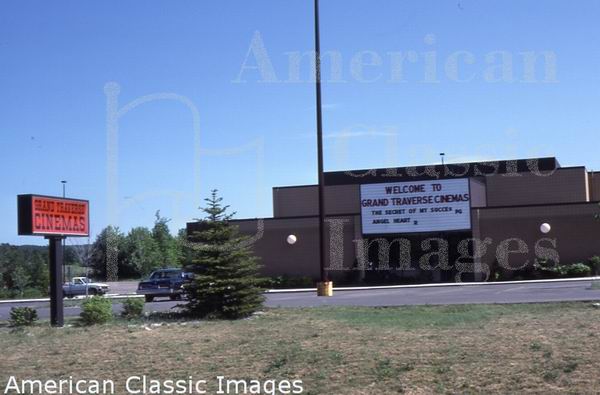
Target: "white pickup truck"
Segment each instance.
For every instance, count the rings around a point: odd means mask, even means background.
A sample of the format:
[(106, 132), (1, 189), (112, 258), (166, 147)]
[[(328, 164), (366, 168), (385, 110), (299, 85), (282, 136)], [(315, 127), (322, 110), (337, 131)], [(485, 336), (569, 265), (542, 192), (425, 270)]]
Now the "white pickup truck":
[(63, 284), (63, 295), (66, 297), (73, 297), (79, 295), (103, 295), (109, 292), (109, 286), (106, 284), (93, 282), (92, 280), (86, 277), (75, 277), (69, 282)]

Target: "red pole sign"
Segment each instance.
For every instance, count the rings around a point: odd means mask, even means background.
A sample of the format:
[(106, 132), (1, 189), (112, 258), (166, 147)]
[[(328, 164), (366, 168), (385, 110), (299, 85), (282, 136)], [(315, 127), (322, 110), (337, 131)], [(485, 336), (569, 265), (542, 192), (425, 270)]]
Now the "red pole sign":
[(18, 235), (66, 236), (81, 236), (85, 237), (89, 235), (89, 202), (85, 200), (61, 198), (37, 195), (18, 195)]
[(50, 294), (50, 305), (51, 325), (62, 327), (64, 323), (64, 316), (62, 280), (62, 268), (64, 256), (63, 245), (63, 239), (69, 236), (89, 236), (89, 204), (88, 200), (71, 199), (29, 194), (18, 196), (18, 235), (32, 235), (45, 236), (49, 241)]

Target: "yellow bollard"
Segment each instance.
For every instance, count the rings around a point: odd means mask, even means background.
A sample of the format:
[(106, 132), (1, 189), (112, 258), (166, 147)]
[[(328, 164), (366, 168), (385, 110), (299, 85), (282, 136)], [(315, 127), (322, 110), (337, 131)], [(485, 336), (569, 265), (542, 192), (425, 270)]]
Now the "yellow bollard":
[(333, 282), (331, 281), (327, 281), (325, 282), (318, 282), (317, 285), (317, 296), (333, 296)]

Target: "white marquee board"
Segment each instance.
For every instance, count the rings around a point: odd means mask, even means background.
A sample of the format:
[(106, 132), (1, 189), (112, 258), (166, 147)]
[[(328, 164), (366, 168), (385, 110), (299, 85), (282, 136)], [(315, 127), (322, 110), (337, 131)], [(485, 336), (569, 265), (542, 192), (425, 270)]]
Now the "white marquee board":
[(363, 234), (409, 233), (460, 230), (471, 229), (470, 206), (471, 199), (468, 178), (439, 180), (369, 184), (362, 184), (360, 188), (361, 196), (361, 207), (362, 229)]

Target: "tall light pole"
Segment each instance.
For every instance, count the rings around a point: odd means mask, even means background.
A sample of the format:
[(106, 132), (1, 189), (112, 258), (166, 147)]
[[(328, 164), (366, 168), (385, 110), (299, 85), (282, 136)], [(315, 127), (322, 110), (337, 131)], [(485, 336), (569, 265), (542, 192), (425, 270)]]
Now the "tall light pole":
[[(61, 180), (62, 188), (62, 197), (65, 198), (66, 196), (66, 187), (67, 181), (65, 180)], [(66, 282), (66, 275), (64, 259), (63, 261), (63, 283)], [(65, 244), (66, 239), (64, 237), (62, 241), (63, 253), (63, 255), (66, 247), (66, 242)]]
[(324, 195), (323, 145), (322, 120), (321, 78), (320, 34), (319, 23), (319, 0), (314, 0), (314, 7), (315, 48), (315, 62), (316, 102), (317, 134), (317, 151), (318, 173), (318, 199), (319, 221), (319, 248), (320, 282), (317, 287), (319, 296), (331, 296), (332, 292), (332, 285), (328, 278), (328, 274), (325, 268), (326, 255), (325, 246), (325, 218)]

